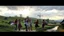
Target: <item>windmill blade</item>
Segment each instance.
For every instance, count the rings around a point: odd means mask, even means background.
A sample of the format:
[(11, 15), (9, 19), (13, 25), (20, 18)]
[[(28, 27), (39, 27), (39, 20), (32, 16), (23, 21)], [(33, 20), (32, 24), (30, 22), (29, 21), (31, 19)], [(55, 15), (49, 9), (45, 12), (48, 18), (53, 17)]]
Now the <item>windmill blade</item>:
[(40, 17), (41, 17), (41, 15), (37, 15)]

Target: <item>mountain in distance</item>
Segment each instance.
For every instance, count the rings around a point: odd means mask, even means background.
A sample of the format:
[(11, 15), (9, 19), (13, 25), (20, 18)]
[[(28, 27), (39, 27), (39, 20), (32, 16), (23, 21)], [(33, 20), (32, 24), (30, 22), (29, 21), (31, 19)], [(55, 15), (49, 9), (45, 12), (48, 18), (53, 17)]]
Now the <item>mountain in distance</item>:
[(53, 20), (56, 22), (62, 22), (64, 20), (62, 19), (58, 20)]

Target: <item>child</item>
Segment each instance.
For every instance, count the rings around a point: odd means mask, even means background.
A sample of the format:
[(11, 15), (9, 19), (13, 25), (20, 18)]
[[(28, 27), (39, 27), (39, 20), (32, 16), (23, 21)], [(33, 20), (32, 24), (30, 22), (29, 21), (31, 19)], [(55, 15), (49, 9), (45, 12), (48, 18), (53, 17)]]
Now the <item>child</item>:
[(25, 18), (25, 25), (26, 31), (28, 31), (30, 26), (29, 23), (29, 17)]
[(14, 23), (16, 27), (15, 30), (17, 30), (17, 18)]
[(28, 30), (31, 31), (32, 31), (32, 21), (30, 17), (28, 20), (29, 21), (28, 24)]
[(30, 18), (30, 29), (32, 32), (32, 20)]
[(35, 23), (35, 28), (36, 30), (38, 26), (39, 27), (38, 23), (38, 19)]
[(28, 20), (29, 19), (25, 18), (25, 26), (27, 32), (28, 30)]
[(20, 20), (20, 18), (18, 22), (18, 26), (19, 32), (22, 27)]
[(42, 25), (42, 29), (44, 29), (45, 25), (47, 25), (47, 22), (44, 20), (43, 19)]

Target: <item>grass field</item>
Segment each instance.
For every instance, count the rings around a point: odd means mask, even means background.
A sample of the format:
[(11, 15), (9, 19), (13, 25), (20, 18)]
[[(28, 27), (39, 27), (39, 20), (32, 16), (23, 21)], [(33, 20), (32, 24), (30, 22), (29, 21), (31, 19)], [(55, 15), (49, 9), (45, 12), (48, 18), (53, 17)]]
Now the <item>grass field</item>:
[[(16, 31), (15, 30), (15, 26), (14, 25), (12, 26), (9, 24), (7, 23), (11, 20), (15, 20), (15, 18), (10, 18), (7, 20), (2, 19), (4, 18), (0, 18), (0, 32), (18, 32)], [(59, 26), (59, 24), (52, 24), (52, 25), (49, 23), (50, 24), (45, 26), (45, 30), (44, 31), (48, 29), (50, 29), (58, 25)], [(22, 29), (25, 30), (24, 22), (21, 22), (22, 25)], [(33, 25), (32, 29), (35, 30), (36, 30), (34, 24), (33, 22), (33, 24), (32, 27)], [(41, 24), (38, 25), (40, 26), (39, 29), (37, 30), (42, 30), (40, 28), (42, 28)], [(58, 32), (59, 32), (61, 28), (60, 26), (58, 30)]]
[[(0, 23), (0, 32), (17, 32), (15, 30), (15, 26), (13, 25), (12, 27), (10, 24), (4, 23)], [(50, 29), (56, 26), (57, 25), (50, 26), (46, 25), (45, 27), (46, 29)], [(23, 22), (22, 25), (22, 29), (25, 30), (25, 27)], [(32, 29), (35, 30), (36, 30), (34, 26), (34, 24), (31, 26), (33, 26)], [(39, 28), (41, 28), (41, 24), (39, 25), (40, 27)], [(39, 30), (40, 30), (41, 29), (39, 29)]]

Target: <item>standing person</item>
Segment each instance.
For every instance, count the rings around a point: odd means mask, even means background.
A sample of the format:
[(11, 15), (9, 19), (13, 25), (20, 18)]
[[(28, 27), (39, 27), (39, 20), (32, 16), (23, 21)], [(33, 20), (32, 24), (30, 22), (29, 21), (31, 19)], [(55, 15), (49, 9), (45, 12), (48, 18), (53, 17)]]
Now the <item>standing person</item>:
[(25, 17), (25, 25), (26, 31), (28, 31), (29, 23), (28, 19), (29, 21), (28, 17), (29, 18), (28, 16), (26, 19)]
[(17, 18), (14, 23), (16, 27), (15, 30), (17, 30)]
[(47, 22), (44, 20), (43, 19), (42, 25), (42, 29), (44, 29), (45, 25), (47, 25)]
[(35, 23), (35, 29), (37, 29), (39, 27), (38, 22), (38, 18)]
[(32, 20), (30, 18), (30, 29), (32, 32)]
[(20, 19), (18, 21), (18, 27), (19, 31), (20, 31), (22, 27)]
[(28, 30), (31, 31), (32, 31), (32, 22), (31, 18), (28, 18)]

